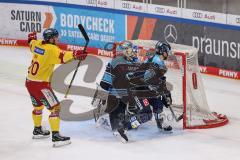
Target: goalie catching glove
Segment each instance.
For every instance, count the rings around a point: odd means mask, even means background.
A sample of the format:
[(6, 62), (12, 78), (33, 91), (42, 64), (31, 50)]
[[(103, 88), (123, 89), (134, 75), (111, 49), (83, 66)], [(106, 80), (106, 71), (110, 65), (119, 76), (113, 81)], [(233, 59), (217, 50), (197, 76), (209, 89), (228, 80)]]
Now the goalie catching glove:
[(80, 50), (77, 50), (73, 51), (73, 56), (75, 60), (81, 60), (81, 61), (85, 60), (88, 54), (86, 51)]

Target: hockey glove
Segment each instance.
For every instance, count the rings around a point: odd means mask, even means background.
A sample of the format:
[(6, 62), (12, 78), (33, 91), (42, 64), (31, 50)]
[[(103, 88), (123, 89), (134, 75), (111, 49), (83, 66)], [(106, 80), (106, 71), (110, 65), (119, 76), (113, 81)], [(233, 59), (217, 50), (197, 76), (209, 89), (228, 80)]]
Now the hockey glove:
[(156, 75), (155, 71), (153, 69), (149, 69), (145, 72), (144, 77), (144, 81), (146, 82), (151, 79)]
[(85, 52), (82, 50), (76, 50), (74, 51), (73, 52), (73, 56), (75, 60), (81, 60), (81, 61), (85, 60), (88, 54), (85, 50)]
[(148, 89), (151, 91), (153, 91), (157, 93), (159, 93), (159, 86), (153, 85), (148, 85)]
[(28, 45), (31, 41), (32, 40), (37, 40), (37, 37), (36, 32), (32, 32), (28, 34)]
[(162, 101), (162, 102), (165, 106), (167, 109), (171, 104), (172, 106), (172, 99), (170, 91), (167, 92), (169, 93), (164, 94), (162, 98), (163, 98)]

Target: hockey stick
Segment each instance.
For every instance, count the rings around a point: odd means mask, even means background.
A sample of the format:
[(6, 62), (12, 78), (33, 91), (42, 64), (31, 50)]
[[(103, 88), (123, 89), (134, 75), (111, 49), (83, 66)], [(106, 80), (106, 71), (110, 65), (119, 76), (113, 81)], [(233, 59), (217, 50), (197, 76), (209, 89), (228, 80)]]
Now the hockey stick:
[(183, 119), (183, 114), (178, 117), (176, 115), (173, 110), (171, 106), (168, 106), (172, 114), (174, 119), (175, 119), (176, 122), (181, 121), (179, 120)]
[[(96, 100), (98, 93), (98, 86), (99, 86), (97, 83), (97, 88), (95, 92), (92, 100), (91, 102), (92, 106)], [(95, 111), (95, 109), (93, 111), (93, 115), (96, 123), (98, 119), (99, 118), (99, 114), (98, 115)], [(97, 106), (97, 111), (99, 111), (98, 113), (100, 112), (99, 109), (100, 111), (99, 107), (100, 103), (100, 100)]]
[[(87, 48), (89, 42), (89, 38), (83, 26), (81, 25), (83, 24), (79, 24), (78, 27), (82, 34), (86, 42), (85, 41), (85, 45), (83, 51), (85, 52)], [(81, 63), (81, 60), (79, 60), (79, 61), (76, 68), (70, 83), (70, 85), (69, 85), (67, 90), (65, 94), (65, 97), (66, 99), (69, 92), (72, 85), (73, 81), (74, 80), (79, 67)]]

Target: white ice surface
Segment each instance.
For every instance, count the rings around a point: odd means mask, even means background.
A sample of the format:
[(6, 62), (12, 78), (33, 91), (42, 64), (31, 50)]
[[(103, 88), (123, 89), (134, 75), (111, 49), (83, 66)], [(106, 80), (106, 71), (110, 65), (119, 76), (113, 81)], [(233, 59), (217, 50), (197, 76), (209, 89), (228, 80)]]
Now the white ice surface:
[[(0, 160), (18, 160), (67, 159), (82, 160), (86, 159), (103, 160), (109, 159), (120, 160), (128, 159), (137, 160), (152, 160), (156, 159), (169, 160), (240, 160), (240, 81), (221, 78), (211, 76), (203, 75), (205, 89), (210, 109), (227, 115), (230, 121), (228, 125), (223, 127), (203, 130), (182, 130), (179, 124), (172, 124), (177, 127), (174, 129), (173, 134), (163, 134), (158, 131), (154, 123), (149, 123), (144, 125), (136, 131), (129, 132), (130, 143), (124, 145), (113, 137), (111, 132), (101, 128), (96, 128), (93, 120), (82, 122), (61, 122), (61, 128), (62, 134), (71, 136), (72, 144), (61, 148), (52, 148), (51, 139), (37, 140), (31, 140), (33, 126), (31, 116), (32, 108), (29, 96), (24, 86), (24, 82), (27, 71), (27, 67), (31, 61), (31, 57), (28, 48), (0, 46), (0, 129)], [(75, 101), (71, 111), (77, 113), (84, 111), (91, 107), (90, 103), (91, 99), (84, 97), (80, 97), (82, 103)], [(48, 128), (49, 126), (47, 121), (48, 111), (44, 109), (44, 115), (43, 124)], [(82, 81), (80, 85), (88, 86), (94, 88), (96, 84), (83, 84)], [(60, 100), (63, 100), (63, 94), (56, 93)], [(78, 74), (84, 73), (84, 67), (80, 68)], [(108, 58), (102, 58), (105, 64)], [(70, 99), (75, 97), (70, 95)]]

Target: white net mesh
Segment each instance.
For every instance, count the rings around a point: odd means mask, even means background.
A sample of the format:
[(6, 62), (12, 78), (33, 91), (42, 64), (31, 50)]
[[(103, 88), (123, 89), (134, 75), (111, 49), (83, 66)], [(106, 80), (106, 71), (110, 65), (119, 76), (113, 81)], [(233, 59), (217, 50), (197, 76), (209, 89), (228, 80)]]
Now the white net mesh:
[[(172, 49), (172, 55), (169, 56), (168, 61), (165, 62), (168, 67), (168, 72), (166, 73), (167, 81), (173, 88), (171, 92), (173, 100), (173, 107), (181, 112), (184, 112), (184, 128), (210, 128), (220, 126), (226, 124), (227, 120), (226, 116), (221, 116), (215, 113), (212, 113), (208, 105), (203, 85), (199, 68), (198, 59), (197, 49), (193, 47), (184, 45), (176, 44), (170, 44)], [(146, 51), (150, 49), (154, 49), (157, 41), (151, 40), (131, 40), (132, 44), (139, 46)], [(186, 63), (186, 68), (184, 65), (184, 58)], [(185, 104), (185, 111), (184, 108), (184, 103)], [(186, 80), (184, 83), (184, 79)]]

